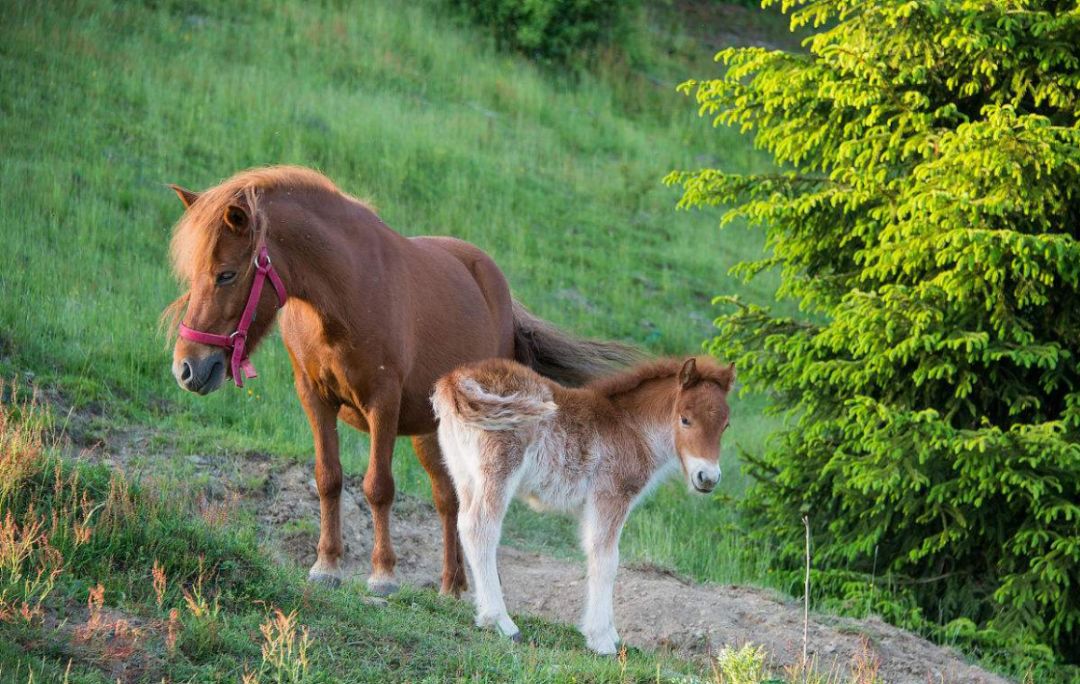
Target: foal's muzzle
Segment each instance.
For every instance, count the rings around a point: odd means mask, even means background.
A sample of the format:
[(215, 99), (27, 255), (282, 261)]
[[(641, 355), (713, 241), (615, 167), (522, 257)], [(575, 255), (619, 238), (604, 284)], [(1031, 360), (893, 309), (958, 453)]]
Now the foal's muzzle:
[(705, 493), (711, 492), (717, 485), (719, 478), (719, 472), (716, 473), (716, 478), (712, 480), (711, 476), (700, 470), (692, 474), (692, 482), (693, 486), (698, 492)]
[(697, 491), (703, 493), (709, 493), (715, 488), (721, 478), (721, 470), (717, 463), (694, 457), (687, 457), (685, 461), (686, 471), (691, 486)]
[(224, 354), (218, 350), (200, 359), (186, 357), (174, 364), (173, 373), (178, 383), (183, 389), (203, 395), (209, 394), (222, 386), (226, 371)]

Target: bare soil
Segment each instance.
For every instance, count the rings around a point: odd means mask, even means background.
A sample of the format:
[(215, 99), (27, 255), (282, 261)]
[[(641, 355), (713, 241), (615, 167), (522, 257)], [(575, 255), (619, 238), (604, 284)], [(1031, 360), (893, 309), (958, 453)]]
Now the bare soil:
[[(801, 659), (803, 620), (802, 604), (758, 588), (696, 583), (659, 568), (629, 565), (620, 568), (616, 589), (616, 625), (624, 642), (639, 648), (670, 650), (704, 662), (724, 646), (738, 647), (749, 642), (766, 647), (777, 667), (792, 666)], [(891, 684), (962, 682), (997, 684), (1009, 681), (966, 662), (961, 655), (873, 618), (860, 620), (811, 614), (808, 631), (809, 652), (823, 670), (847, 671), (855, 662), (878, 664), (880, 677)], [(267, 460), (257, 460), (249, 464), (266, 476), (264, 488), (254, 494), (267, 540), (284, 561), (308, 567), (315, 561), (319, 507), (310, 467), (293, 466), (275, 473)], [(551, 620), (574, 623), (583, 605), (584, 565), (504, 546), (498, 559), (510, 612), (540, 615)], [(398, 580), (419, 587), (436, 587), (441, 567), (441, 534), (437, 515), (429, 502), (413, 497), (399, 497), (394, 506), (392, 534), (399, 560)], [(343, 536), (346, 546), (346, 577), (363, 583), (369, 571), (372, 525), (359, 480), (348, 480), (342, 499)]]

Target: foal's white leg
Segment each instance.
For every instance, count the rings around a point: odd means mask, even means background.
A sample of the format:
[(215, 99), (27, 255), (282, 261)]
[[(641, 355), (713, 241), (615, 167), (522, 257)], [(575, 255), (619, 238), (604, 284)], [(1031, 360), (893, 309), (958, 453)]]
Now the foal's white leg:
[(618, 635), (614, 625), (613, 600), (614, 585), (619, 561), (618, 542), (626, 515), (625, 508), (618, 505), (598, 506), (591, 501), (587, 506), (583, 520), (582, 542), (587, 558), (587, 589), (586, 606), (581, 627), (588, 647), (599, 654), (610, 655), (617, 653)]
[(501, 535), (501, 527), (509, 502), (503, 487), (480, 479), (467, 497), (471, 505), (460, 507), (458, 528), (465, 556), (472, 573), (472, 583), (476, 605), (476, 623), (478, 627), (495, 625), (502, 634), (516, 641), (521, 639), (520, 631), (507, 612), (498, 572), (496, 555)]

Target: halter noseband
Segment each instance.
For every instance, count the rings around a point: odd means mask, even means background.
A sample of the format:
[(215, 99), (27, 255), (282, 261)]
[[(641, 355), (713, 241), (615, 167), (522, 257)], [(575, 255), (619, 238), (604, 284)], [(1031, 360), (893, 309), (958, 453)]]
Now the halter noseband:
[(231, 350), (231, 367), (233, 379), (237, 387), (243, 387), (243, 380), (258, 377), (255, 368), (245, 352), (247, 333), (254, 318), (265, 280), (269, 279), (277, 294), (279, 308), (283, 307), (287, 299), (285, 287), (272, 265), (265, 245), (260, 248), (254, 260), (256, 271), (247, 302), (235, 331), (227, 336), (195, 330), (181, 323), (179, 327), (179, 337), (190, 341)]

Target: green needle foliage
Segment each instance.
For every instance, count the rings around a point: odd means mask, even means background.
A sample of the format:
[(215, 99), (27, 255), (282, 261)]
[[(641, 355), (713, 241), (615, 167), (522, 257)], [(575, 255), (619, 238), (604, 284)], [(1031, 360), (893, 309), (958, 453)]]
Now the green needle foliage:
[(906, 621), (929, 618), (957, 633), (974, 633), (996, 647), (1024, 644), (1027, 654), (1077, 663), (1080, 655), (1080, 250), (1080, 14), (1077, 3), (1046, 0), (914, 1), (784, 0), (794, 26), (818, 26), (803, 55), (756, 48), (724, 50), (716, 58), (727, 66), (722, 78), (682, 84), (716, 125), (738, 126), (774, 157), (781, 170), (773, 175), (734, 174), (712, 169), (672, 173), (666, 180), (685, 189), (680, 207), (726, 205), (725, 223), (740, 218), (767, 231), (769, 258), (737, 267), (746, 278), (775, 267), (782, 273), (781, 295), (797, 299), (805, 315), (791, 319), (729, 297), (731, 312), (718, 318), (712, 352), (737, 363), (747, 388), (767, 392), (794, 421), (750, 467), (758, 482), (747, 501), (764, 529), (785, 543), (785, 558), (794, 568), (804, 555), (800, 514), (810, 515), (820, 581), (840, 591), (854, 572), (888, 574), (915, 604)]

